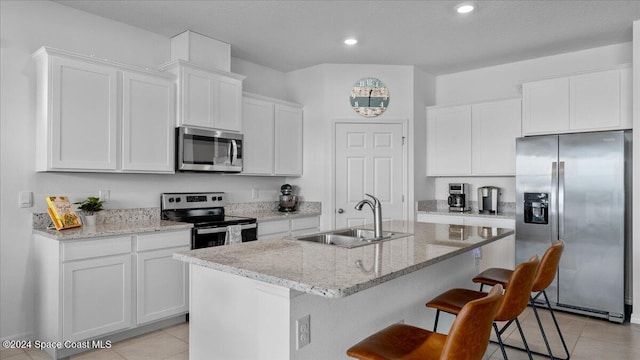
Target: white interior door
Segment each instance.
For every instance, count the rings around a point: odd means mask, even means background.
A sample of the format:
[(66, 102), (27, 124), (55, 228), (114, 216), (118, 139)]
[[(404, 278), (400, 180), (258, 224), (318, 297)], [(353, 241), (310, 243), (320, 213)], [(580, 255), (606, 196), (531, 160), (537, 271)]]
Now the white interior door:
[(355, 210), (355, 205), (364, 198), (366, 193), (376, 196), (382, 202), (382, 214), (383, 220), (402, 220), (406, 218), (406, 208), (404, 200), (406, 171), (404, 163), (405, 154), (403, 142), (403, 125), (399, 123), (335, 123), (335, 228), (358, 226), (373, 223), (373, 213), (367, 205), (360, 211)]

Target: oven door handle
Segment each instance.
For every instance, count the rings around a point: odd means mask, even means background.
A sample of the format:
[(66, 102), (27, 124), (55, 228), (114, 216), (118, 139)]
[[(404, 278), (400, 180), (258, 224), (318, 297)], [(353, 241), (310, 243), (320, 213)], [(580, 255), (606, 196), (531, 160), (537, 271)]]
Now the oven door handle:
[(226, 227), (221, 227), (217, 228), (211, 228), (199, 229), (195, 229), (196, 235), (212, 234), (217, 233), (225, 233), (226, 231)]
[[(222, 233), (227, 231), (227, 227), (219, 227), (217, 228), (211, 228), (195, 229), (197, 235), (211, 234), (218, 233)], [(253, 224), (249, 224), (241, 225), (241, 230), (244, 230), (257, 228), (257, 224), (255, 223), (251, 223)]]

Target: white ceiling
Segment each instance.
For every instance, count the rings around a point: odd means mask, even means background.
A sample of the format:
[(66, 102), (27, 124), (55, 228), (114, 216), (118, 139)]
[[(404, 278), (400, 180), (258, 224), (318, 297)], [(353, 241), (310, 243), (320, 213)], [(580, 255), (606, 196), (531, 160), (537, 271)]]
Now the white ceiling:
[[(455, 72), (628, 41), (632, 41), (632, 21), (640, 19), (640, 1), (593, 0), (573, 1), (566, 0), (454, 1), (271, 1), (109, 0), (58, 0), (62, 4), (139, 27), (169, 37), (190, 30), (230, 43), (233, 56), (286, 72), (323, 63), (346, 63), (414, 65), (435, 75)], [(456, 14), (453, 7), (462, 2), (474, 2), (477, 10), (467, 15)], [(341, 42), (350, 35), (360, 39), (357, 46), (349, 48)]]

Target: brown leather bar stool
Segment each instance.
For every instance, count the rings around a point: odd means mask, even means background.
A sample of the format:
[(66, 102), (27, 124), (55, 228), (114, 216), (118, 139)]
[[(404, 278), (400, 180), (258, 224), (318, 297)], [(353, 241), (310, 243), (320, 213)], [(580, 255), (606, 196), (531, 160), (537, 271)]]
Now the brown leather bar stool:
[(488, 345), (492, 325), (502, 294), (502, 285), (496, 285), (489, 294), (483, 297), (469, 302), (461, 309), (452, 326), (448, 335), (444, 335), (408, 325), (400, 324), (394, 324), (368, 337), (347, 350), (347, 355), (358, 359), (369, 360), (385, 360), (389, 359), (404, 360), (414, 359), (427, 360), (477, 360), (482, 359)]
[[(519, 264), (513, 272), (507, 283), (508, 284), (498, 308), (493, 324), (504, 359), (506, 360), (507, 356), (501, 336), (508, 327), (514, 322), (516, 323), (528, 355), (531, 360), (533, 359), (520, 324), (517, 317), (523, 312), (529, 301), (534, 278), (539, 262), (538, 256), (534, 255), (529, 261)], [(466, 289), (451, 289), (433, 299), (425, 304), (429, 307), (437, 309), (434, 327), (434, 331), (436, 331), (440, 311), (458, 315), (465, 304), (469, 302), (485, 296), (486, 293), (478, 291)], [(506, 325), (499, 329), (496, 323), (498, 321), (506, 321)]]
[[(530, 298), (530, 302), (548, 352), (548, 354), (541, 354), (532, 351), (532, 353), (550, 357), (552, 359), (566, 360), (570, 359), (570, 354), (545, 290), (547, 289), (557, 274), (559, 263), (565, 244), (563, 240), (559, 240), (547, 249), (542, 257), (534, 278), (532, 290), (536, 295)], [(546, 305), (551, 315), (565, 352), (567, 358), (558, 358), (554, 357), (535, 304), (535, 302), (541, 294), (544, 295)], [(491, 268), (482, 272), (472, 280), (481, 284), (481, 292), (484, 285), (493, 285), (500, 284), (506, 288), (509, 279), (513, 271), (501, 268)]]

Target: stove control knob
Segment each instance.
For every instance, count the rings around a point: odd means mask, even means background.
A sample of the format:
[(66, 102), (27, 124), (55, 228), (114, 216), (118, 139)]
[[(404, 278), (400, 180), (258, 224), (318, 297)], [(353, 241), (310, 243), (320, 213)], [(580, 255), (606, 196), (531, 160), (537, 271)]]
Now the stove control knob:
[(175, 200), (177, 204), (178, 203), (181, 202), (181, 198), (177, 197), (179, 198), (175, 198), (177, 199)]
[(174, 202), (174, 198), (169, 198), (168, 201), (169, 203), (173, 203)]
[(216, 201), (216, 197), (214, 195), (211, 199), (211, 201)]
[(221, 195), (220, 197), (219, 195), (217, 198), (218, 201), (221, 201), (222, 199)]

